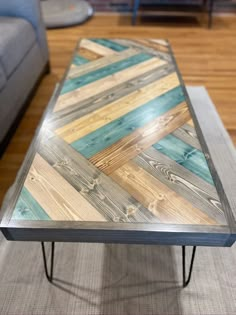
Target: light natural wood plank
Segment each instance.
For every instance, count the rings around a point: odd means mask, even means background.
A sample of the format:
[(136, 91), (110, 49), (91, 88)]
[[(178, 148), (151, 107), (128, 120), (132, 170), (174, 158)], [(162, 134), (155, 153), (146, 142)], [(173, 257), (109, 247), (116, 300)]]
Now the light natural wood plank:
[(163, 115), (158, 117), (150, 123), (138, 129), (126, 137), (122, 138), (122, 139), (106, 149), (93, 156), (90, 160), (93, 164), (107, 174), (109, 174), (146, 149), (185, 123), (189, 120), (190, 114), (187, 106), (185, 102), (177, 106)]
[(102, 56), (106, 56), (110, 55), (117, 54), (117, 52), (109, 48), (94, 42), (87, 39), (82, 39), (80, 43), (80, 47), (87, 49), (93, 52)]
[(104, 217), (89, 203), (61, 176), (37, 153), (25, 182), (25, 186), (32, 195), (52, 220), (72, 221), (76, 220), (81, 221), (106, 221)]
[(85, 48), (80, 47), (78, 51), (79, 55), (91, 61), (99, 59), (103, 57), (103, 56), (96, 53)]
[(78, 119), (63, 127), (56, 130), (56, 133), (66, 141), (66, 142), (71, 143), (76, 140), (80, 138), (114, 120), (120, 117), (142, 105), (159, 96), (178, 86), (179, 84), (179, 80), (175, 72), (161, 79), (139, 89), (134, 91), (134, 92), (123, 97), (93, 112)]
[(217, 222), (209, 217), (186, 200), (163, 184), (132, 161), (131, 160), (110, 175), (113, 179), (155, 215), (162, 223), (189, 224), (217, 224)]
[(71, 106), (78, 102), (78, 100), (82, 102), (84, 100), (88, 98), (91, 94), (95, 95), (104, 91), (108, 90), (117, 85), (125, 82), (135, 77), (151, 70), (159, 67), (165, 64), (165, 62), (157, 58), (153, 58), (151, 59), (131, 67), (126, 70), (120, 71), (112, 75), (92, 83), (81, 88), (60, 96), (54, 108), (54, 112), (60, 111), (62, 109), (66, 107)]

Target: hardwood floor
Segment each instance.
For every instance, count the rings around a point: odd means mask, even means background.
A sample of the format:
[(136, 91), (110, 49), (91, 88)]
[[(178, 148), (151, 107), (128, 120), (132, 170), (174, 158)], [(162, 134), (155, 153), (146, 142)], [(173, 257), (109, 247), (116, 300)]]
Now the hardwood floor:
[(221, 117), (235, 144), (236, 144), (236, 43), (236, 17), (228, 17), (218, 16), (214, 18), (213, 30), (209, 30), (204, 26), (197, 23), (181, 25), (178, 24), (170, 26), (164, 24), (160, 25), (149, 23), (139, 24), (135, 27), (130, 27), (130, 18), (126, 16), (113, 15), (105, 16), (98, 15), (82, 26), (64, 29), (48, 31), (48, 38), (51, 57), (51, 74), (46, 76), (43, 80), (36, 94), (0, 162), (0, 204), (4, 195), (8, 188), (13, 182), (17, 172), (24, 158), (26, 152), (39, 122), (41, 116), (51, 96), (56, 83), (60, 80), (70, 59), (76, 43), (79, 37), (125, 37), (135, 38), (139, 37), (160, 38), (166, 38), (170, 41), (178, 63), (180, 70), (187, 85), (205, 85), (210, 95), (216, 106)]

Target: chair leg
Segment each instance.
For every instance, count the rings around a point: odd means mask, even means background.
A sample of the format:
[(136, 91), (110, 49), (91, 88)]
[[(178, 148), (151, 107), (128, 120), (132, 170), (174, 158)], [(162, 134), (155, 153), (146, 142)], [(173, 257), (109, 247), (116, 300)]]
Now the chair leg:
[(54, 259), (55, 244), (53, 241), (51, 244), (51, 254), (50, 269), (50, 273), (49, 273), (47, 265), (47, 261), (45, 249), (44, 242), (41, 242), (42, 250), (44, 265), (45, 273), (46, 277), (50, 283), (51, 282), (53, 281), (53, 275)]
[(140, 0), (134, 0), (133, 12), (132, 19), (132, 25), (135, 25), (136, 23), (137, 16), (137, 12), (139, 8), (140, 2)]
[(191, 279), (192, 272), (193, 266), (195, 255), (196, 250), (196, 246), (193, 247), (191, 259), (189, 270), (189, 272), (186, 280), (186, 257), (185, 246), (182, 246), (182, 259), (183, 275), (183, 287), (186, 287), (189, 283)]

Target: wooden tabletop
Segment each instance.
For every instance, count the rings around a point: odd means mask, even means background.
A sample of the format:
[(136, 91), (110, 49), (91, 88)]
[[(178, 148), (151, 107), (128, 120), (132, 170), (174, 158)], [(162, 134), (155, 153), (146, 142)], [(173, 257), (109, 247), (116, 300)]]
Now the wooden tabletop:
[(234, 193), (236, 186), (235, 157), (232, 145), (207, 94), (198, 89), (190, 90), (194, 101), (190, 102), (175, 62), (169, 43), (163, 40), (151, 39), (130, 40), (118, 39), (82, 39), (77, 47), (71, 63), (60, 86), (56, 91), (49, 105), (37, 134), (29, 150), (15, 183), (5, 199), (4, 212), (1, 228), (7, 239), (18, 240), (114, 242), (171, 244), (172, 245), (209, 245), (230, 246), (235, 241), (236, 229), (236, 211)]

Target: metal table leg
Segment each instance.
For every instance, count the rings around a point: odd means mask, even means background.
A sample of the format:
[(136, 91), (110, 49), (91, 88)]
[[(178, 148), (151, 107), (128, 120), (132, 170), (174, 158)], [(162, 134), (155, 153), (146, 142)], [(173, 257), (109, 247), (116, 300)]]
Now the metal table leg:
[[(191, 279), (191, 277), (193, 266), (195, 255), (196, 250), (196, 246), (193, 247), (191, 259), (188, 276), (186, 280), (186, 253), (185, 246), (182, 246), (182, 257), (183, 277), (183, 287), (186, 287), (189, 283)], [(50, 273), (49, 273), (47, 264), (47, 260), (46, 255), (44, 242), (41, 242), (43, 258), (45, 273), (46, 277), (50, 283), (51, 282), (53, 281), (53, 274), (54, 260), (55, 244), (53, 241), (51, 244), (51, 256), (50, 269)]]
[(182, 246), (182, 260), (183, 266), (183, 287), (186, 287), (189, 283), (191, 279), (191, 277), (193, 266), (195, 255), (196, 250), (196, 246), (193, 247), (191, 259), (189, 270), (188, 276), (186, 280), (186, 255), (185, 246)]
[(54, 260), (54, 256), (55, 244), (53, 241), (51, 244), (51, 259), (50, 270), (50, 274), (48, 271), (46, 255), (45, 249), (44, 242), (41, 242), (43, 257), (45, 273), (47, 278), (49, 282), (52, 282), (53, 280), (53, 274)]

